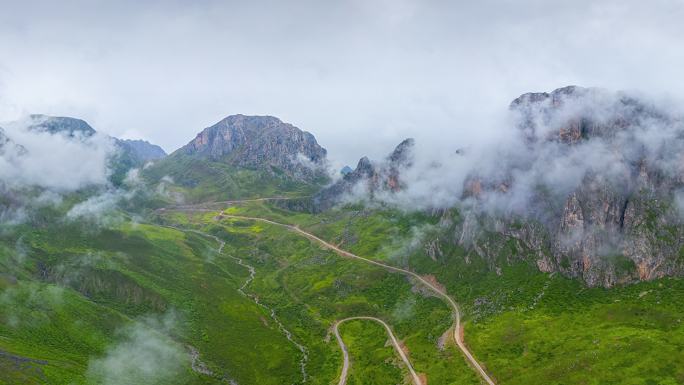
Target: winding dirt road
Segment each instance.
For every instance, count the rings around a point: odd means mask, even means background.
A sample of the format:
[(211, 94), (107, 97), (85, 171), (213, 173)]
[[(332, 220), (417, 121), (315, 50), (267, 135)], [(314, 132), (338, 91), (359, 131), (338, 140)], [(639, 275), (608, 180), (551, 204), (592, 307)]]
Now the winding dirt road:
[(414, 385), (423, 385), (421, 379), (415, 371), (413, 367), (394, 334), (389, 325), (379, 318), (366, 316), (360, 316), (356, 317), (351, 317), (339, 320), (334, 324), (334, 333), (343, 354), (343, 366), (338, 385), (346, 385), (350, 363), (348, 350), (339, 332), (339, 325), (345, 322), (355, 320), (370, 320), (380, 323), (386, 330), (395, 349), (407, 367), (411, 375)]
[(181, 211), (215, 211), (221, 209), (210, 209), (214, 206), (218, 205), (222, 206), (258, 202), (282, 201), (306, 198), (309, 196), (303, 196), (301, 197), (269, 197), (238, 200), (231, 200), (207, 202), (203, 202), (201, 203), (180, 205), (165, 207), (155, 210), (157, 211), (174, 210)]
[(465, 344), (463, 339), (461, 321), (461, 316), (459, 308), (456, 302), (446, 293), (416, 273), (356, 255), (350, 252), (344, 250), (324, 240), (293, 225), (278, 222), (263, 218), (246, 216), (232, 215), (223, 213), (221, 217), (235, 219), (255, 221), (271, 224), (285, 228), (318, 243), (324, 247), (333, 251), (341, 256), (362, 261), (392, 271), (407, 275), (414, 278), (437, 295), (446, 301), (452, 309), (455, 323), (453, 334), (453, 339), (469, 363), (476, 371), (482, 379), (489, 385), (497, 385), (494, 381), (482, 367)]

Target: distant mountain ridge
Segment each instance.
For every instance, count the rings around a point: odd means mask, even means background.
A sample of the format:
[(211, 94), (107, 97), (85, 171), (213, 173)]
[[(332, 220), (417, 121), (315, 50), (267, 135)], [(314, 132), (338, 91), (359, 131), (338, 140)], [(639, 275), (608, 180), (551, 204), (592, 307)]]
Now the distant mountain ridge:
[[(148, 161), (158, 160), (166, 156), (164, 150), (158, 146), (142, 140), (127, 140), (104, 136), (112, 141), (115, 150), (110, 156), (108, 167), (111, 169), (110, 181), (118, 185), (122, 183), (128, 171), (134, 168), (144, 166)], [(77, 118), (36, 114), (28, 116), (26, 120), (13, 123), (30, 131), (55, 135), (63, 135), (72, 140), (86, 141), (96, 135), (97, 131), (85, 121)], [(13, 156), (23, 156), (27, 152), (19, 143), (15, 143), (0, 127), (0, 156), (4, 145), (14, 144), (18, 150), (13, 152)]]
[(52, 134), (62, 133), (72, 137), (79, 135), (86, 137), (96, 134), (96, 130), (93, 128), (84, 120), (70, 117), (51, 116), (40, 114), (33, 114), (29, 116), (28, 130), (31, 130), (45, 132)]
[(402, 141), (382, 162), (373, 162), (367, 157), (362, 157), (357, 164), (356, 168), (345, 173), (342, 178), (335, 183), (319, 191), (312, 199), (312, 210), (317, 212), (330, 209), (350, 195), (363, 195), (372, 199), (377, 192), (384, 191), (396, 191), (402, 188), (402, 182), (400, 178), (401, 170), (411, 167), (415, 140), (410, 137)]
[[(467, 247), (476, 247), (484, 257), (500, 249), (500, 239), (513, 240), (519, 247), (531, 251), (520, 257), (533, 258), (540, 270), (581, 278), (590, 286), (608, 286), (635, 280), (645, 280), (684, 273), (684, 232), (677, 206), (684, 200), (684, 167), (677, 163), (677, 154), (684, 153), (684, 130), (680, 119), (631, 95), (569, 85), (553, 91), (523, 94), (511, 102), (510, 109), (522, 141), (513, 154), (501, 154), (495, 174), (482, 174), (474, 168), (463, 184), (462, 202), (467, 202), (465, 214), (455, 226), (453, 241)], [(414, 166), (414, 140), (404, 140), (383, 160), (375, 162), (363, 156), (353, 170), (346, 169), (341, 179), (322, 189), (328, 153), (311, 134), (272, 116), (231, 115), (204, 129), (191, 141), (167, 157), (161, 148), (143, 141), (115, 140), (121, 152), (114, 168), (120, 181), (126, 170), (153, 160), (159, 161), (146, 172), (153, 184), (168, 176), (193, 200), (278, 195), (285, 193), (313, 197), (283, 203), (289, 208), (319, 212), (362, 196), (372, 200), (378, 194), (399, 194), (407, 185), (401, 174)], [(55, 133), (61, 132), (73, 137), (94, 135), (95, 130), (80, 119), (34, 115), (32, 129)], [(558, 171), (560, 179), (557, 185), (548, 177)], [(0, 149), (9, 142), (0, 131)], [(481, 238), (488, 232), (501, 238)]]
[[(30, 121), (27, 128), (31, 130), (45, 132), (52, 134), (64, 134), (70, 137), (82, 136), (87, 138), (94, 135), (98, 132), (85, 121), (81, 119), (69, 117), (53, 116), (38, 114), (33, 114), (29, 116)], [(139, 163), (160, 159), (166, 156), (166, 152), (160, 147), (143, 140), (118, 139), (114, 137), (109, 137), (114, 141), (116, 146), (126, 153), (126, 156), (130, 156), (134, 162)]]
[(116, 139), (118, 145), (120, 146), (133, 156), (138, 162), (143, 163), (164, 158), (167, 154), (161, 147), (144, 140)]

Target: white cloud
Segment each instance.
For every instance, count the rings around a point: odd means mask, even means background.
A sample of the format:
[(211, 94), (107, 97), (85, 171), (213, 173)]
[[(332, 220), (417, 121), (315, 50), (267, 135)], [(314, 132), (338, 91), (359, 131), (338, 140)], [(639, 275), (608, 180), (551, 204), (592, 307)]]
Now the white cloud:
[(419, 143), (466, 147), (479, 138), (498, 134), (490, 118), (513, 98), (526, 91), (548, 90), (571, 83), (615, 89), (642, 89), (653, 94), (668, 93), (684, 101), (684, 78), (679, 75), (684, 63), (684, 52), (680, 49), (683, 30), (684, 2), (665, 0), (644, 1), (628, 0), (549, 2), (535, 0), (478, 2), (355, 0), (333, 2), (307, 1), (144, 2), (125, 0), (111, 3), (78, 1), (63, 3), (29, 0), (6, 5), (0, 17), (0, 115), (36, 112), (83, 117), (114, 137), (136, 132), (172, 151), (188, 141), (201, 129), (232, 113), (274, 115), (314, 133), (333, 159), (351, 165), (364, 154), (376, 159), (404, 137), (415, 137)]
[(6, 134), (14, 143), (22, 147), (5, 145), (4, 150), (0, 155), (0, 181), (12, 187), (38, 186), (59, 191), (72, 191), (89, 185), (100, 184), (106, 184), (108, 175), (107, 160), (114, 150), (114, 146), (110, 138), (103, 135), (97, 134), (88, 138), (73, 138), (60, 134), (53, 134), (26, 129), (26, 120), (4, 125)]
[(174, 320), (168, 316), (160, 318), (150, 317), (119, 330), (119, 341), (108, 348), (103, 356), (91, 359), (88, 366), (87, 377), (91, 382), (104, 385), (157, 384), (183, 383), (182, 378), (185, 368), (189, 367), (189, 357), (180, 344), (176, 343), (166, 335), (173, 326)]

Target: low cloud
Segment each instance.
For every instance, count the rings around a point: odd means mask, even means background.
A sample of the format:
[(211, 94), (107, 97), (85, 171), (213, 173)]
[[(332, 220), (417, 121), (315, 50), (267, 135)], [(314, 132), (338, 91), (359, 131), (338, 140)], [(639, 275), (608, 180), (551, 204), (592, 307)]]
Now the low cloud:
[(99, 185), (106, 184), (109, 172), (107, 166), (107, 162), (115, 150), (114, 142), (107, 136), (98, 134), (88, 137), (71, 137), (62, 134), (37, 131), (28, 129), (29, 121), (24, 120), (4, 125), (5, 135), (11, 140), (11, 144), (5, 144), (0, 152), (0, 182), (14, 188), (21, 187), (40, 187), (54, 190), (60, 192), (71, 191), (91, 185)]
[(124, 201), (129, 200), (136, 194), (137, 190), (126, 190), (115, 189), (103, 191), (101, 194), (95, 195), (73, 206), (66, 214), (66, 219), (71, 221), (78, 220), (85, 220), (100, 227), (108, 227), (120, 222), (124, 219), (116, 211), (120, 203)]
[[(412, 149), (413, 157), (410, 166), (400, 169), (399, 176), (400, 190), (381, 188), (372, 192), (373, 199), (409, 210), (454, 207), (475, 208), (491, 213), (525, 216), (535, 215), (549, 208), (536, 207), (540, 199), (557, 204), (563, 204), (570, 193), (583, 186), (609, 185), (619, 193), (639, 189), (647, 178), (639, 178), (639, 172), (671, 179), (673, 184), (681, 183), (684, 167), (684, 129), (680, 112), (669, 105), (657, 106), (638, 95), (594, 89), (579, 89), (573, 93), (562, 97), (562, 104), (551, 98), (544, 102), (506, 111), (491, 120), (501, 135), (469, 143), (464, 141), (462, 147), (442, 148), (417, 142)], [(345, 203), (368, 199), (370, 194), (363, 181), (341, 199)], [(376, 169), (382, 169), (383, 162), (376, 162)]]
[(89, 381), (103, 385), (160, 384), (183, 383), (184, 370), (190, 366), (189, 357), (181, 345), (171, 339), (168, 335), (175, 326), (176, 322), (172, 314), (161, 317), (148, 317), (121, 329), (118, 333), (118, 341), (106, 349), (104, 355), (90, 360), (86, 375)]

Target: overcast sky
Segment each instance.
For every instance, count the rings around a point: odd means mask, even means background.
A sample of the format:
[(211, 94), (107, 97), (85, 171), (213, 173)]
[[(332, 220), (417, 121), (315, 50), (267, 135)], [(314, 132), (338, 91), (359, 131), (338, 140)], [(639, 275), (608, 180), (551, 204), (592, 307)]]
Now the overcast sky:
[(171, 151), (191, 140), (198, 131), (233, 113), (273, 115), (313, 133), (335, 160), (354, 165), (359, 156), (382, 157), (404, 138), (412, 135), (420, 142), (457, 147), (498, 134), (496, 119), (516, 96), (527, 91), (547, 91), (570, 84), (642, 91), (655, 96), (684, 101), (684, 1), (674, 0), (475, 1), (387, 0), (305, 1), (0, 1), (0, 122), (28, 113), (41, 113), (82, 117), (99, 130), (118, 137), (147, 139)]

